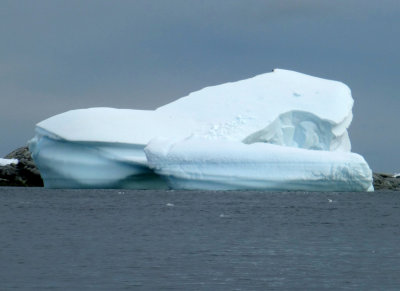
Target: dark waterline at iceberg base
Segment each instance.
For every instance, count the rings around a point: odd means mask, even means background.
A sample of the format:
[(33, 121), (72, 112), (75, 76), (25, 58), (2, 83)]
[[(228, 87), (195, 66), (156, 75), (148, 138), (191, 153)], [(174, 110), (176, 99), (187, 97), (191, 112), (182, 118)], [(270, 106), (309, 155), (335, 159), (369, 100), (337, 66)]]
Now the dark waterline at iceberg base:
[(0, 187), (0, 290), (131, 290), (315, 290), (335, 289), (356, 290), (398, 290), (400, 286), (400, 241), (400, 199), (397, 192), (351, 193), (260, 192), (250, 191), (238, 192), (103, 190), (54, 190), (39, 188), (22, 188)]

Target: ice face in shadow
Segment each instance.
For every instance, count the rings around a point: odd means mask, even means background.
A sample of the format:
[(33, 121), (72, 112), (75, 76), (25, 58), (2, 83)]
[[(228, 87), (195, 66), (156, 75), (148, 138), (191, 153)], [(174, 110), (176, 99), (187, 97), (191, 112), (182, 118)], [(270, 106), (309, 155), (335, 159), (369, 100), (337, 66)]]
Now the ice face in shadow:
[(147, 167), (147, 163), (143, 151), (143, 147), (130, 144), (117, 144), (90, 142), (70, 142), (62, 140), (55, 140), (42, 135), (40, 138), (36, 137), (30, 143), (32, 150), (32, 156), (41, 173), (46, 188), (118, 188), (141, 189), (165, 189), (168, 187), (162, 179)]
[(341, 136), (335, 136), (334, 131), (335, 124), (327, 120), (324, 120), (309, 112), (299, 111), (291, 111), (282, 114), (265, 128), (250, 135), (243, 140), (243, 143), (248, 144), (259, 142), (269, 143), (273, 144), (306, 149), (333, 151), (337, 150), (346, 151), (350, 151), (350, 142), (346, 131), (343, 132)]
[(239, 142), (225, 141), (212, 141), (203, 139), (192, 138), (179, 141), (171, 141), (160, 139), (153, 139), (145, 149), (149, 165), (158, 174), (164, 177), (171, 188), (178, 189), (239, 190), (268, 190), (285, 191), (289, 190), (312, 191), (373, 191), (372, 182), (372, 172), (363, 158), (357, 154), (346, 152), (338, 152), (300, 149), (264, 143), (256, 143), (248, 145)]
[(148, 167), (146, 158), (143, 150), (149, 139), (155, 136), (166, 136), (170, 138), (189, 135), (193, 126), (191, 120), (183, 120), (177, 116), (157, 115), (154, 111), (105, 108), (89, 108), (69, 111), (52, 117), (38, 124), (36, 128), (36, 135), (29, 143), (29, 149), (43, 179), (45, 187), (50, 188), (119, 188), (142, 189), (163, 189), (167, 187), (161, 178), (153, 173)]
[[(211, 142), (199, 144), (213, 148), (213, 141), (231, 141), (234, 148), (237, 143), (246, 147), (241, 149), (254, 148), (253, 144), (259, 143), (280, 145), (285, 150), (296, 148), (336, 152), (350, 152), (350, 144), (347, 129), (351, 122), (353, 101), (350, 90), (347, 86), (339, 82), (318, 78), (295, 72), (277, 69), (270, 73), (263, 74), (249, 79), (205, 88), (154, 110), (138, 110), (103, 108), (94, 108), (73, 110), (52, 117), (37, 124), (35, 137), (29, 142), (29, 147), (36, 164), (40, 171), (46, 187), (53, 188), (131, 188), (150, 189), (167, 187), (163, 180), (149, 168), (149, 154), (147, 158), (143, 150), (149, 142), (155, 138), (162, 138), (172, 144), (194, 136)], [(151, 167), (158, 170), (157, 161), (162, 164), (161, 155), (151, 161)], [(231, 163), (227, 156), (224, 160), (218, 160), (219, 166), (224, 167)], [(207, 189), (211, 188), (204, 183), (190, 179), (191, 183), (200, 183)], [(279, 185), (290, 184), (290, 178), (282, 180)], [(327, 183), (340, 183), (333, 179), (321, 179)], [(351, 171), (359, 169), (346, 162)], [(157, 171), (161, 175), (169, 175), (167, 171)], [(169, 151), (167, 147), (156, 152)], [(266, 155), (268, 151), (260, 151), (259, 154)], [(151, 155), (152, 145), (146, 152)], [(288, 161), (281, 165), (292, 166)], [(280, 166), (279, 174), (285, 174)], [(259, 184), (271, 189), (268, 184)], [(294, 189), (294, 184), (286, 189)], [(203, 165), (203, 169), (212, 169)], [(324, 177), (331, 177), (323, 172)], [(172, 162), (166, 158), (165, 163)], [(200, 152), (204, 150), (196, 146)], [(310, 165), (307, 171), (311, 171)]]

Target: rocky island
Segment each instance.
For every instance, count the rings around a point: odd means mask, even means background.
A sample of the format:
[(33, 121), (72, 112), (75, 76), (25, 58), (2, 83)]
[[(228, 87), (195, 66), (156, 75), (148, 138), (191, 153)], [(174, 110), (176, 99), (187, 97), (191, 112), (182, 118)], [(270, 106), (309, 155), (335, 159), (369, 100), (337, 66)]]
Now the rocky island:
[(2, 164), (0, 164), (0, 186), (14, 186), (37, 187), (43, 187), (43, 181), (40, 175), (39, 171), (35, 165), (27, 146), (24, 146), (13, 151), (4, 157), (3, 161), (9, 160), (9, 162), (5, 162)]

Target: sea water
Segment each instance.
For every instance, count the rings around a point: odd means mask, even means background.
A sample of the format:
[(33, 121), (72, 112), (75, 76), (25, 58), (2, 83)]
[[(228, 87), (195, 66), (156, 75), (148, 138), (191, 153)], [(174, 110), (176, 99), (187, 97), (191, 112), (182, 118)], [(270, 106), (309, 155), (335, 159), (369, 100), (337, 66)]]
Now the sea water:
[(0, 192), (0, 290), (289, 290), (323, 290), (330, 289), (365, 290), (400, 290), (400, 193), (392, 192), (357, 193), (277, 192), (234, 191), (220, 192), (188, 191), (76, 190), (50, 190), (39, 188), (13, 188), (1, 187)]

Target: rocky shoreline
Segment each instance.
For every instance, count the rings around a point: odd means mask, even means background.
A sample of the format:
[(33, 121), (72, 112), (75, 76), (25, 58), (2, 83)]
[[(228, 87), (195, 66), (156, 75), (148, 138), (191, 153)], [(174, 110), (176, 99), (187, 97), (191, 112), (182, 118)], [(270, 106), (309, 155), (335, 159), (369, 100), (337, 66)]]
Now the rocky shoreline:
[(4, 157), (6, 159), (17, 159), (19, 163), (15, 164), (11, 164), (3, 166), (0, 166), (0, 186), (11, 186), (34, 187), (43, 187), (43, 182), (38, 169), (36, 167), (27, 146), (16, 149)]
[[(38, 170), (35, 165), (27, 146), (15, 150), (4, 157), (6, 159), (17, 159), (19, 163), (0, 166), (0, 186), (11, 186), (34, 187), (43, 187), (43, 181)], [(392, 174), (382, 173), (373, 173), (373, 183), (375, 190), (383, 190), (400, 191), (400, 177), (396, 177)]]
[(396, 177), (395, 178), (393, 174), (379, 173), (373, 173), (373, 181), (374, 189), (377, 190), (385, 190), (400, 191), (400, 177)]

